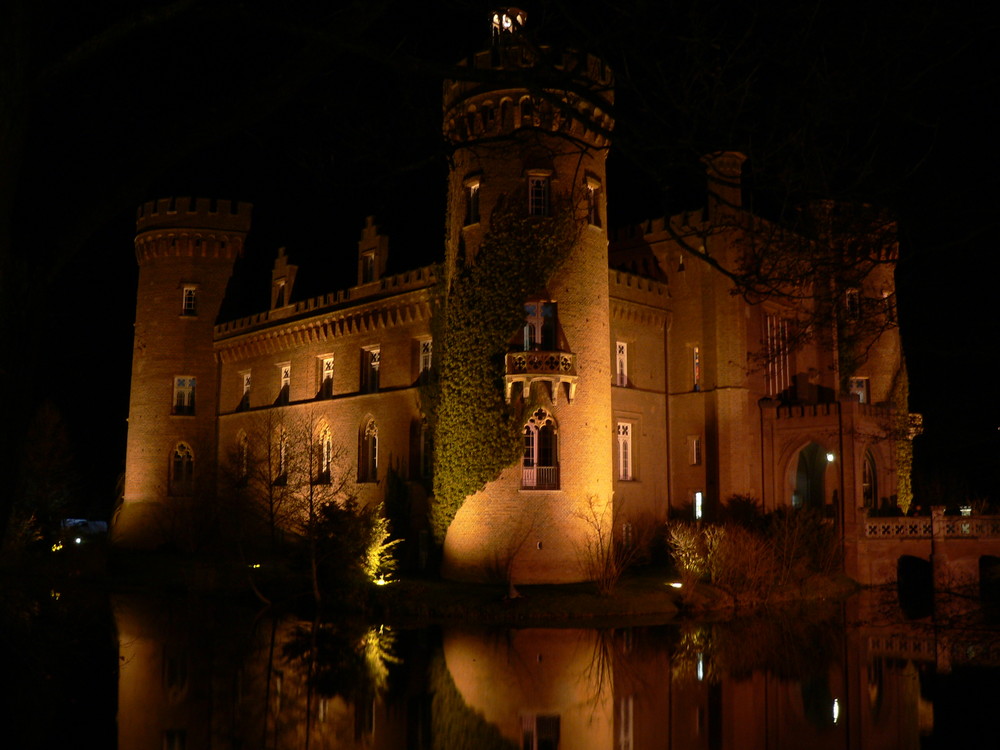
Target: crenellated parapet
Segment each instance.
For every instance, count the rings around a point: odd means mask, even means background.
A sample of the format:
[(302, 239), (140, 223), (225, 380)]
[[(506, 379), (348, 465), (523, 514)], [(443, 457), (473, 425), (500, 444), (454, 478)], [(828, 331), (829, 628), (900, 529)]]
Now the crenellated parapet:
[(135, 249), (140, 266), (149, 259), (164, 257), (191, 257), (233, 260), (242, 254), (245, 237), (250, 228), (252, 204), (246, 202), (186, 197), (173, 197), (144, 202), (137, 211)]
[(445, 81), (444, 90), (444, 131), (447, 138), (458, 143), (508, 136), (518, 130), (532, 129), (561, 134), (580, 140), (595, 148), (607, 148), (614, 120), (609, 110), (613, 104), (613, 73), (603, 60), (591, 54), (534, 46), (524, 38), (520, 24), (514, 23), (495, 34), (492, 48), (469, 57), (460, 64), (470, 69), (469, 79)]

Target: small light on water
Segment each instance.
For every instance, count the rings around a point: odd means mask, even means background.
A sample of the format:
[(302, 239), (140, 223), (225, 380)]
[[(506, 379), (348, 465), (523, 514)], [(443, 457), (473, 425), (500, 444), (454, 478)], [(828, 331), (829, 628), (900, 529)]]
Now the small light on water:
[(828, 452), (826, 455), (826, 460), (830, 463), (834, 462), (835, 458), (835, 454), (832, 452)]
[(77, 544), (81, 544), (82, 540), (81, 537), (76, 537), (75, 539), (75, 543)]
[(704, 661), (703, 654), (699, 653), (697, 658), (697, 662), (696, 671), (698, 681), (703, 681), (704, 677)]
[(673, 588), (678, 589), (682, 588), (683, 583), (679, 582), (672, 582), (668, 583), (668, 585)]
[(833, 723), (836, 724), (839, 718), (840, 712), (839, 700), (835, 698), (833, 702), (832, 713)]

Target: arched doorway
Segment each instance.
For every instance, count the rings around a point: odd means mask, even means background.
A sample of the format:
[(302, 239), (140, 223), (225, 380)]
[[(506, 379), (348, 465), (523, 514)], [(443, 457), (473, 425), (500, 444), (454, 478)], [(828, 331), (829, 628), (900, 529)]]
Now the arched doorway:
[(826, 451), (817, 443), (811, 442), (799, 452), (797, 460), (794, 466), (794, 487), (792, 495), (792, 506), (798, 508), (822, 509), (825, 504), (825, 476), (827, 465)]

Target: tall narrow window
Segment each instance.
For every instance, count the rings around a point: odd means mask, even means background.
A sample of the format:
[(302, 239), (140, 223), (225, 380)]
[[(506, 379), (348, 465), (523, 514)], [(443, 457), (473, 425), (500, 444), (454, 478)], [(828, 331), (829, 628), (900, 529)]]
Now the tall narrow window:
[(197, 287), (189, 285), (183, 287), (182, 306), (182, 315), (187, 316), (193, 316), (197, 315)]
[(626, 342), (618, 341), (616, 344), (616, 360), (615, 369), (616, 373), (615, 382), (616, 386), (625, 387), (628, 385), (628, 346)]
[(250, 472), (250, 448), (247, 433), (241, 432), (237, 441), (237, 476), (238, 482), (242, 485), (248, 481)]
[(191, 376), (178, 376), (174, 378), (173, 401), (173, 414), (178, 415), (193, 415), (195, 412), (195, 387), (196, 379)]
[(478, 178), (467, 180), (464, 187), (465, 199), (465, 216), (464, 225), (469, 226), (480, 222), (479, 196), (480, 190), (480, 182)]
[(279, 392), (275, 403), (279, 405), (288, 404), (290, 395), (290, 363), (282, 363), (278, 365), (279, 369)]
[(319, 396), (322, 398), (332, 398), (333, 392), (334, 358), (330, 356), (320, 358), (320, 381)]
[(702, 462), (702, 440), (700, 435), (689, 435), (687, 439), (688, 457), (689, 465), (700, 465)]
[(870, 403), (870, 381), (868, 377), (852, 377), (849, 381), (849, 388), (851, 393), (857, 396), (859, 402), (863, 404)]
[(522, 489), (559, 489), (557, 438), (555, 422), (545, 409), (538, 409), (529, 419), (524, 428), (524, 450), (522, 462)]
[(696, 345), (692, 347), (692, 368), (693, 390), (696, 391), (700, 391), (702, 386), (702, 372), (700, 351), (700, 347)]
[(433, 442), (432, 433), (426, 419), (421, 421), (419, 437), (419, 471), (421, 477), (430, 477), (433, 473)]
[(375, 257), (373, 252), (365, 252), (361, 258), (361, 283), (364, 284), (375, 281)]
[(773, 397), (778, 395), (791, 386), (791, 376), (789, 322), (780, 316), (768, 314), (764, 316), (764, 337), (765, 375), (767, 395)]
[(273, 484), (279, 486), (283, 486), (287, 484), (288, 472), (288, 440), (286, 432), (283, 427), (278, 427), (274, 436), (272, 469), (273, 467)]
[(537, 174), (528, 176), (528, 212), (530, 216), (541, 217), (549, 216), (550, 212), (550, 178), (548, 174)]
[(547, 301), (532, 301), (525, 304), (525, 312), (526, 320), (523, 333), (524, 351), (536, 350), (549, 351), (557, 351), (557, 308), (555, 302)]
[(618, 422), (617, 427), (618, 451), (618, 479), (621, 481), (631, 481), (633, 477), (632, 465), (633, 461), (632, 438), (632, 425), (628, 422)]
[(361, 391), (368, 393), (373, 393), (379, 391), (380, 371), (380, 347), (376, 346), (366, 348), (362, 350), (361, 375)]
[(586, 192), (587, 210), (587, 219), (590, 226), (601, 227), (602, 225), (600, 207), (600, 198), (601, 186), (600, 182), (592, 178), (588, 178), (585, 188)]
[(193, 466), (194, 462), (192, 449), (187, 443), (181, 442), (176, 445), (173, 453), (172, 460), (170, 489), (173, 496), (184, 496), (192, 494), (193, 488)]
[(250, 408), (250, 396), (252, 381), (251, 372), (250, 370), (240, 371), (241, 387), (241, 398), (237, 410), (244, 410)]
[(861, 302), (860, 291), (856, 288), (850, 288), (844, 291), (844, 309), (846, 321), (858, 321), (861, 311)]
[(378, 431), (376, 422), (372, 419), (367, 422), (362, 430), (360, 437), (358, 472), (358, 482), (375, 482), (378, 478)]
[(430, 371), (432, 366), (433, 356), (433, 343), (431, 339), (419, 340), (419, 370), (421, 375)]
[(865, 508), (872, 509), (876, 508), (878, 503), (878, 497), (877, 476), (875, 462), (871, 452), (866, 451), (862, 468), (862, 486), (863, 504)]
[(318, 443), (319, 454), (318, 459), (318, 473), (317, 482), (323, 484), (329, 484), (331, 480), (333, 457), (333, 449), (332, 434), (329, 426), (324, 426), (320, 431)]

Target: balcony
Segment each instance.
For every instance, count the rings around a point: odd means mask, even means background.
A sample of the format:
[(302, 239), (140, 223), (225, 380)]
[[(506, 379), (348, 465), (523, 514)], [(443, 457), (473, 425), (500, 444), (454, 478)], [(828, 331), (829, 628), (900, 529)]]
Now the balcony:
[(550, 383), (552, 403), (556, 405), (561, 383), (568, 384), (568, 400), (572, 404), (578, 379), (575, 354), (569, 352), (551, 351), (517, 351), (506, 354), (505, 397), (509, 404), (515, 383), (521, 384), (524, 399), (529, 397), (531, 384), (536, 381), (544, 381)]
[(521, 489), (530, 490), (559, 490), (559, 466), (522, 466), (522, 476)]

